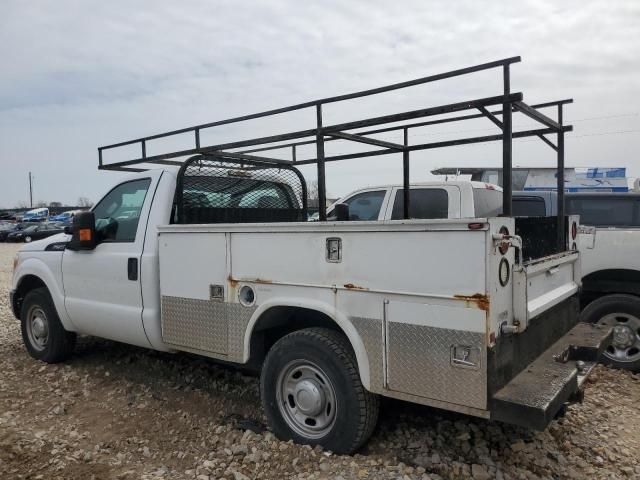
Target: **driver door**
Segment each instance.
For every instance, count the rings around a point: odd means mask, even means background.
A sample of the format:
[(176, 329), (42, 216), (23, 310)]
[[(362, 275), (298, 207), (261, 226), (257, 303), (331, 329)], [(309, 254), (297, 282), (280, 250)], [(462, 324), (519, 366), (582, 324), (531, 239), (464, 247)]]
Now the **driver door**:
[(91, 335), (146, 347), (150, 346), (142, 325), (142, 313), (143, 305), (140, 278), (140, 265), (148, 213), (153, 195), (149, 193), (152, 178), (142, 178), (122, 183), (111, 190), (93, 209), (96, 220), (96, 235), (98, 243), (94, 250), (76, 251), (64, 250), (62, 265), (65, 305), (69, 317), (80, 333)]

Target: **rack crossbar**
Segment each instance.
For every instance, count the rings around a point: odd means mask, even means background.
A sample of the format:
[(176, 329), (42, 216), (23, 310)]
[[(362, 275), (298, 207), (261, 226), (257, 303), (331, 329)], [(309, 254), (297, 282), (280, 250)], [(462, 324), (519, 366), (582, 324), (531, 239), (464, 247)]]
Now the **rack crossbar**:
[[(521, 61), (519, 56), (499, 60), (366, 90), (316, 100), (193, 126), (99, 147), (98, 152), (99, 169), (131, 171), (143, 171), (150, 164), (173, 165), (184, 165), (184, 157), (201, 154), (222, 161), (259, 162), (285, 166), (316, 164), (318, 178), (319, 220), (326, 220), (326, 207), (325, 162), (395, 154), (402, 154), (403, 182), (405, 193), (404, 218), (408, 218), (411, 212), (409, 190), (410, 152), (462, 145), (498, 141), (502, 142), (503, 186), (503, 214), (511, 215), (512, 139), (538, 137), (557, 153), (559, 190), (563, 179), (564, 157), (564, 135), (573, 128), (563, 123), (563, 106), (572, 102), (571, 98), (529, 106), (523, 100), (523, 94), (511, 92), (511, 65)], [(323, 121), (323, 105), (357, 99), (491, 69), (500, 69), (502, 80), (501, 95), (367, 118), (326, 126)], [(278, 115), (311, 108), (315, 110), (315, 128), (306, 129), (206, 146), (201, 145), (201, 130)], [(411, 145), (409, 141), (409, 129), (469, 120), (486, 117), (500, 132), (495, 134)], [(193, 148), (148, 155), (149, 141), (192, 132)], [(337, 140), (350, 141), (360, 145), (373, 145), (379, 149), (339, 155), (325, 155), (324, 143)], [(140, 144), (140, 157), (117, 162), (104, 163), (104, 151)], [(545, 127), (514, 132), (512, 118), (514, 113), (521, 113)], [(396, 143), (371, 136), (394, 131), (403, 131), (403, 144)], [(254, 154), (260, 152), (276, 151), (290, 147), (291, 160)], [(301, 158), (297, 147), (316, 144), (315, 158)], [(559, 191), (558, 225), (562, 224), (564, 194)], [(539, 111), (548, 108), (556, 108), (557, 121)], [(559, 228), (558, 242), (561, 247), (564, 241), (564, 230)], [(557, 135), (556, 145), (546, 135)], [(475, 109), (476, 113), (451, 115)]]

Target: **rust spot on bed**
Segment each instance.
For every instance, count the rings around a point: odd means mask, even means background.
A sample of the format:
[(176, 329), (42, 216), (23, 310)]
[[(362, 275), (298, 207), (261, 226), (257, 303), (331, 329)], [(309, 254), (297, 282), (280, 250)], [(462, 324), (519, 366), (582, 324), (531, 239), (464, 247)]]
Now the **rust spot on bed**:
[(488, 296), (480, 293), (478, 293), (471, 295), (454, 295), (454, 298), (465, 301), (467, 307), (475, 306), (475, 307), (484, 311), (489, 311), (490, 301)]
[(233, 288), (237, 287), (239, 283), (243, 282), (246, 283), (270, 284), (274, 282), (273, 281), (269, 279), (258, 278), (252, 279), (236, 279), (229, 275), (227, 279), (228, 282), (230, 287)]
[(352, 283), (343, 284), (344, 288), (351, 290), (366, 291), (370, 290), (369, 289), (369, 288), (358, 286), (357, 286)]

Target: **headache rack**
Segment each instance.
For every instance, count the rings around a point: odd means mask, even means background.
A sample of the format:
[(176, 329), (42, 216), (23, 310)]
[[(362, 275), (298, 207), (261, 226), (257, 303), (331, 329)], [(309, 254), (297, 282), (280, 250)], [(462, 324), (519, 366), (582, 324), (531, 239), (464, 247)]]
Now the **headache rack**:
[[(296, 171), (295, 166), (313, 164), (317, 166), (319, 221), (326, 221), (326, 197), (325, 166), (326, 162), (394, 154), (402, 154), (404, 194), (404, 218), (409, 218), (410, 152), (445, 147), (497, 141), (502, 142), (503, 196), (503, 215), (510, 216), (512, 212), (512, 138), (538, 137), (557, 153), (558, 217), (558, 247), (563, 249), (565, 244), (564, 215), (564, 133), (572, 130), (572, 125), (563, 125), (563, 106), (573, 101), (568, 99), (532, 105), (524, 104), (522, 92), (511, 92), (510, 77), (510, 65), (521, 61), (519, 56), (495, 61), (368, 90), (341, 95), (180, 129), (105, 146), (98, 147), (99, 169), (134, 171), (146, 170), (145, 164), (181, 165), (184, 174), (186, 163), (193, 165), (199, 161), (209, 162), (213, 165), (230, 164), (240, 172), (248, 168), (286, 168), (288, 172)], [(490, 69), (502, 69), (502, 90), (499, 95), (373, 117), (326, 126), (323, 121), (323, 106), (452, 78)], [(202, 145), (200, 139), (203, 130), (296, 111), (315, 108), (316, 124), (314, 128), (211, 145)], [(436, 142), (413, 144), (409, 143), (409, 129), (473, 119), (485, 117), (501, 130), (499, 134), (469, 137)], [(151, 141), (192, 133), (193, 148), (147, 155), (147, 147)], [(325, 155), (325, 143), (337, 140), (348, 140), (368, 147), (359, 152), (336, 155)], [(104, 162), (105, 151), (138, 144), (141, 157), (109, 163)], [(539, 123), (541, 127), (513, 132), (512, 113), (521, 113)], [(396, 143), (378, 139), (374, 135), (393, 131), (403, 131), (403, 143)], [(299, 158), (298, 147), (315, 144), (315, 157)], [(290, 152), (290, 159), (266, 157), (264, 152), (276, 151), (286, 149)], [(539, 111), (553, 107), (557, 112), (555, 120)], [(300, 219), (302, 212), (291, 212), (283, 216), (289, 219)], [(177, 199), (178, 223), (184, 223), (180, 213), (184, 207)], [(453, 112), (478, 111), (456, 116), (444, 116)], [(266, 215), (270, 219), (279, 218), (277, 211)], [(306, 209), (306, 191), (303, 204), (293, 209)], [(546, 135), (556, 135), (558, 140), (554, 144)], [(186, 162), (178, 159), (198, 154)]]

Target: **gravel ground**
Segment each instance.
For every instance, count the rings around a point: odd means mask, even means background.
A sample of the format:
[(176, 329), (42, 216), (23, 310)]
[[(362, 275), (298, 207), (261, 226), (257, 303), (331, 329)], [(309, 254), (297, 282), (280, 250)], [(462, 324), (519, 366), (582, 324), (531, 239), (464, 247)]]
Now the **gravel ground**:
[(640, 478), (640, 376), (598, 366), (587, 388), (585, 403), (570, 407), (566, 416), (552, 424), (545, 432), (536, 432), (395, 401), (385, 401), (379, 426), (366, 448), (355, 456), (341, 456), (316, 448), (279, 442), (264, 427), (257, 378), (194, 356), (163, 354), (92, 338), (80, 338), (76, 354), (67, 364), (47, 365), (31, 359), (23, 348), (18, 324), (8, 306), (12, 259), (19, 246), (0, 243), (0, 448), (0, 479), (234, 479), (373, 479), (384, 478), (419, 479), (461, 478), (490, 479), (573, 478), (577, 479)]

